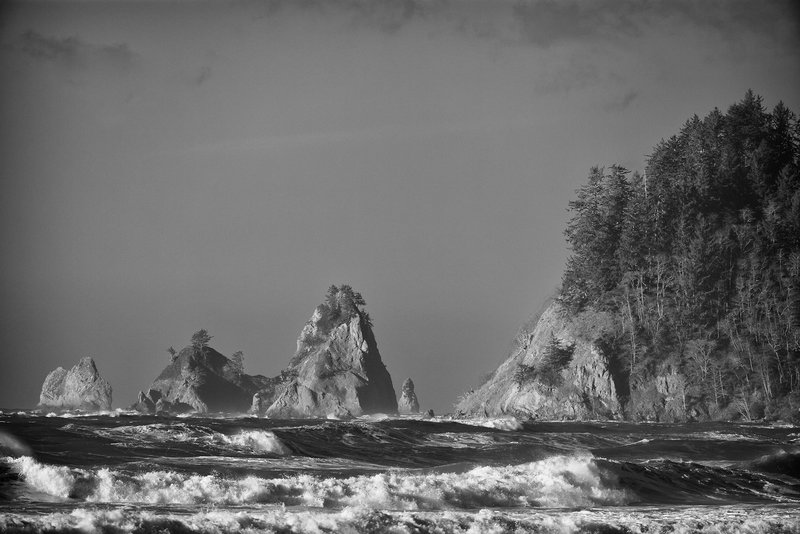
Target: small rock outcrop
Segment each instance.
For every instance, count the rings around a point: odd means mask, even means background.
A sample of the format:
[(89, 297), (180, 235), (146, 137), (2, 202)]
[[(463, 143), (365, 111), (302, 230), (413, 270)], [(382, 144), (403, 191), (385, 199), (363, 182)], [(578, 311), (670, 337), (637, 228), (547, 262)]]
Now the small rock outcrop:
[(99, 410), (110, 410), (112, 402), (112, 389), (109, 383), (99, 375), (95, 362), (91, 357), (83, 357), (78, 364), (69, 370), (59, 367), (48, 374), (43, 384), (40, 396), (39, 405), (43, 407), (66, 409)]
[(523, 332), (519, 345), (509, 358), (500, 365), (485, 383), (462, 397), (455, 407), (457, 413), (476, 416), (497, 416), (506, 414), (540, 419), (560, 420), (615, 419), (623, 418), (623, 402), (620, 393), (624, 388), (621, 378), (596, 342), (605, 327), (605, 317), (600, 313), (588, 312), (573, 318), (560, 304), (553, 302), (543, 313), (531, 332)]
[(415, 414), (419, 413), (419, 403), (415, 391), (413, 381), (408, 377), (404, 382), (401, 388), (401, 394), (398, 403), (398, 411), (402, 414)]
[(363, 310), (364, 302), (362, 297), (348, 286), (331, 287), (324, 303), (318, 306), (300, 334), (296, 352), (286, 369), (253, 397), (251, 412), (273, 418), (352, 417), (373, 413), (397, 413), (397, 402), (391, 378), (381, 358), (371, 327), (369, 315)]
[(147, 392), (140, 391), (137, 400), (130, 408), (145, 413), (180, 413), (189, 411), (243, 413), (249, 409), (253, 394), (270, 381), (261, 375), (250, 376), (242, 372), (241, 367), (211, 347), (187, 346), (178, 353), (153, 382)]

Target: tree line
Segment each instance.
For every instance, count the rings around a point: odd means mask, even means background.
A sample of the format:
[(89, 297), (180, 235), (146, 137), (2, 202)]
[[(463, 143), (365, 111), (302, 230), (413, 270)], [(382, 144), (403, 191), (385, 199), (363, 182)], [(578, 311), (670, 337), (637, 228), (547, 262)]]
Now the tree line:
[(571, 217), (564, 232), (571, 249), (558, 298), (574, 314), (589, 309), (607, 312), (614, 318), (614, 326), (601, 341), (606, 353), (627, 372), (630, 398), (661, 373), (679, 371), (686, 379), (684, 405), (706, 405), (710, 416), (726, 417), (736, 413), (746, 418), (796, 415), (800, 402), (800, 128), (796, 115), (781, 102), (768, 112), (761, 98), (751, 91), (725, 112), (715, 109), (703, 118), (692, 116), (676, 135), (659, 142), (648, 159), (643, 173), (632, 173), (623, 167), (593, 168), (569, 205)]

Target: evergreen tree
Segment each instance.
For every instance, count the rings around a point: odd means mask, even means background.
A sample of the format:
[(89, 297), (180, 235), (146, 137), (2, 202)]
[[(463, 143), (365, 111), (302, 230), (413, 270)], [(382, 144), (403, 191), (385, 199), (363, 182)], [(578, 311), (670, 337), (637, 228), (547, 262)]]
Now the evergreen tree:
[[(695, 116), (685, 122), (679, 133), (659, 143), (648, 158), (645, 172), (628, 178), (628, 171), (618, 166), (591, 169), (586, 185), (579, 188), (569, 206), (572, 216), (564, 233), (572, 250), (566, 266), (559, 299), (575, 312), (591, 307), (614, 314), (623, 334), (607, 340), (609, 355), (626, 362), (631, 384), (645, 384), (665, 365), (682, 370), (691, 377), (689, 393), (697, 399), (711, 399), (719, 409), (764, 398), (768, 410), (779, 410), (780, 399), (800, 398), (800, 133), (797, 116), (780, 102), (771, 113), (766, 111), (761, 98), (750, 91), (724, 113), (716, 109), (703, 118)], [(745, 413), (754, 413), (749, 403)]]

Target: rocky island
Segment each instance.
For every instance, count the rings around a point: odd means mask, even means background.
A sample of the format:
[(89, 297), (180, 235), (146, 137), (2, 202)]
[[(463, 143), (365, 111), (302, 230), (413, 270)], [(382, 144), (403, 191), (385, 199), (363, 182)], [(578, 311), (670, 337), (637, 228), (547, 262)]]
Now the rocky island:
[(227, 357), (207, 345), (211, 337), (204, 329), (195, 333), (192, 339), (192, 344), (173, 354), (171, 362), (157, 377), (146, 392), (140, 391), (137, 400), (130, 408), (146, 413), (177, 412), (195, 411), (203, 413), (208, 412), (222, 412), (241, 413), (249, 409), (251, 396), (269, 381), (266, 377), (259, 375), (252, 376), (244, 373), (240, 359)]
[(347, 285), (329, 287), (324, 303), (316, 307), (310, 319), (303, 328), (297, 341), (297, 349), (287, 368), (253, 396), (252, 412), (274, 418), (311, 417), (350, 417), (373, 413), (397, 413), (397, 403), (391, 377), (382, 361), (372, 329), (371, 319), (364, 309), (364, 298)]
[(59, 367), (49, 373), (45, 379), (40, 395), (39, 405), (46, 408), (94, 410), (110, 410), (112, 401), (112, 389), (109, 383), (101, 377), (94, 361), (91, 357), (84, 357), (75, 366), (68, 370)]
[(280, 375), (270, 378), (260, 375), (249, 375), (244, 372), (240, 353), (229, 358), (207, 345), (211, 338), (204, 329), (194, 334), (190, 345), (172, 354), (172, 360), (146, 391), (141, 391), (131, 408), (145, 413), (208, 412), (252, 413), (273, 418), (352, 417), (372, 413), (397, 413), (397, 404), (391, 378), (381, 359), (362, 296), (347, 285), (330, 287), (324, 303), (318, 306), (300, 334), (295, 355)]

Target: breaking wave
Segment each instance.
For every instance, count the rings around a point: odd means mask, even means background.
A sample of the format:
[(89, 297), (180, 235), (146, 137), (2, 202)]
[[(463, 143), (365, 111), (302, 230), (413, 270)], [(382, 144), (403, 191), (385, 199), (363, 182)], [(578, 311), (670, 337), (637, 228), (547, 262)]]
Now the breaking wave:
[[(131, 442), (141, 447), (163, 448), (165, 444), (178, 442), (196, 444), (226, 451), (232, 450), (244, 453), (268, 454), (281, 456), (290, 455), (291, 451), (273, 432), (265, 430), (241, 430), (237, 433), (230, 435), (215, 431), (207, 427), (182, 423), (176, 424), (158, 424), (126, 426), (93, 431), (99, 435), (113, 440), (126, 439), (122, 446), (129, 446)], [(68, 426), (67, 430), (76, 428)]]
[(671, 533), (678, 534), (694, 532), (770, 534), (796, 534), (800, 532), (800, 511), (786, 507), (775, 506), (769, 508), (717, 507), (712, 514), (704, 507), (689, 507), (669, 510), (648, 508), (625, 508), (605, 510), (556, 511), (542, 510), (525, 512), (494, 510), (432, 512), (416, 511), (383, 511), (365, 507), (347, 507), (339, 511), (270, 509), (252, 510), (225, 510), (178, 514), (159, 510), (124, 508), (108, 509), (78, 508), (69, 512), (42, 514), (0, 514), (0, 531), (9, 532), (193, 532), (201, 533), (274, 532), (318, 533), (323, 532), (436, 532), (473, 533), (532, 532), (544, 534), (585, 533)]
[(587, 456), (558, 456), (515, 466), (428, 470), (397, 470), (371, 475), (362, 475), (346, 478), (322, 477), (304, 474), (272, 478), (248, 477), (232, 478), (215, 475), (182, 474), (170, 471), (124, 472), (108, 469), (79, 469), (43, 464), (30, 457), (4, 459), (31, 489), (64, 499), (75, 499), (87, 502), (188, 505), (206, 505), (210, 504), (241, 505), (270, 504), (334, 508), (361, 506), (399, 510), (424, 510), (537, 507), (582, 507), (622, 505), (632, 502), (636, 497), (618, 485), (616, 476)]

